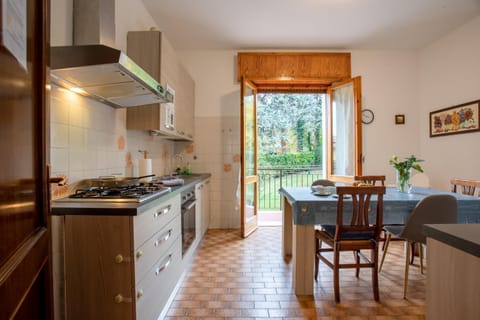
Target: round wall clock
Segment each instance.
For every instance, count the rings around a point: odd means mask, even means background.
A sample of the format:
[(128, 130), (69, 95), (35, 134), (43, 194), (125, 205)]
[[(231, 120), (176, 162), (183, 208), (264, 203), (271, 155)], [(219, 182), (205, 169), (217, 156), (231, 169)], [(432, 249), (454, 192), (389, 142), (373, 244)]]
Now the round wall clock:
[(373, 122), (374, 118), (374, 114), (372, 110), (368, 109), (363, 109), (362, 112), (362, 123), (367, 124), (369, 124)]

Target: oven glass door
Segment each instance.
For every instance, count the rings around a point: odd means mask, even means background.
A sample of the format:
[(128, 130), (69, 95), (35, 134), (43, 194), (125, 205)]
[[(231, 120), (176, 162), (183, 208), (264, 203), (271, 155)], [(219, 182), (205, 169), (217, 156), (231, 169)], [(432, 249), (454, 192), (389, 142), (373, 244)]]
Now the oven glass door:
[(191, 200), (182, 205), (182, 214), (181, 218), (182, 222), (182, 256), (185, 254), (195, 239), (196, 234), (195, 212), (196, 200)]

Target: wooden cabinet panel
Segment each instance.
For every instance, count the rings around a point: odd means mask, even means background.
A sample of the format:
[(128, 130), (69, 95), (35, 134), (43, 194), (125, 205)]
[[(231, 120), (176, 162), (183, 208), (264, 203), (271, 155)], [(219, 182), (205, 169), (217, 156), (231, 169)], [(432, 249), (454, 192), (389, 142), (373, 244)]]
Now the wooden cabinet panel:
[(67, 319), (117, 319), (124, 320), (147, 319), (156, 319), (159, 315), (178, 280), (182, 271), (180, 194), (171, 198), (153, 203), (151, 209), (136, 217), (131, 216), (71, 215), (65, 216), (65, 275)]
[[(137, 31), (133, 32), (128, 32), (127, 37), (128, 44), (127, 49), (127, 55), (131, 58), (153, 77), (156, 80), (160, 82), (161, 78), (161, 59), (160, 59), (162, 44), (161, 38), (154, 33), (148, 32), (142, 32)], [(145, 50), (145, 44), (148, 44), (148, 50)]]
[(174, 129), (170, 128), (166, 123), (166, 108), (163, 104), (135, 107), (131, 107), (127, 109), (127, 129), (134, 130), (152, 130), (160, 134), (164, 134), (169, 138), (175, 140), (193, 140), (194, 95), (195, 86), (192, 79), (178, 59), (174, 49), (164, 34), (158, 31), (136, 31), (127, 33), (127, 52), (130, 58), (131, 58), (148, 72), (166, 88), (171, 87), (175, 92), (174, 104), (175, 108), (175, 114)]
[(237, 59), (237, 78), (240, 82), (242, 76), (252, 80), (268, 79), (273, 80), (277, 79), (279, 88), (284, 86), (285, 79), (287, 76), (290, 83), (296, 83), (295, 87), (298, 89), (308, 89), (312, 82), (323, 84), (330, 84), (336, 81), (351, 78), (351, 70), (350, 53), (320, 52), (239, 52)]
[[(133, 230), (132, 217), (122, 216), (66, 216), (65, 223), (65, 271), (67, 316), (68, 320), (101, 319), (132, 319), (135, 313), (133, 277), (133, 268), (130, 262), (133, 249), (131, 238)], [(123, 262), (115, 261), (120, 254), (124, 258)], [(120, 297), (123, 297), (124, 301), (119, 301)]]
[(426, 292), (426, 319), (437, 320), (464, 319), (479, 319), (480, 315), (480, 306), (478, 302), (480, 295), (480, 278), (477, 276), (480, 269), (480, 258), (469, 253), (432, 238), (427, 237), (427, 260), (428, 266)]

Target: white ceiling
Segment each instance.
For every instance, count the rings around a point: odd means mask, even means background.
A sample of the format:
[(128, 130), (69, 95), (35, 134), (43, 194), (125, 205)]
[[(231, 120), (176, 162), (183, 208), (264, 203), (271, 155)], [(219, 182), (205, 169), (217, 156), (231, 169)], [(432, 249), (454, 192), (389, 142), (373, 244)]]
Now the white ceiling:
[(164, 31), (176, 49), (414, 49), (423, 47), (480, 14), (480, 0), (143, 0), (147, 9), (158, 24), (160, 30)]

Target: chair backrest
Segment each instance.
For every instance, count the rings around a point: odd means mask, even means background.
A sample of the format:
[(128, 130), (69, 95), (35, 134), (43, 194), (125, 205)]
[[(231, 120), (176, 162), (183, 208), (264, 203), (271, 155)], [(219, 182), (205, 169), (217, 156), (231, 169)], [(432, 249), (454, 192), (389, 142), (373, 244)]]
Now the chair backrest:
[(457, 223), (457, 201), (454, 196), (446, 194), (436, 194), (427, 196), (420, 201), (413, 210), (406, 222), (403, 230), (400, 236), (405, 239), (415, 242), (426, 243), (426, 237), (423, 233), (422, 229), (424, 224), (440, 224)]
[(378, 181), (380, 185), (383, 186), (385, 185), (385, 179), (386, 179), (385, 175), (367, 175), (365, 176), (355, 176), (354, 179), (355, 181), (359, 181), (363, 183), (371, 184), (371, 185), (375, 186)]
[[(457, 189), (458, 185), (461, 189), (462, 190), (458, 190), (459, 191), (463, 194), (468, 195), (475, 195), (476, 188), (480, 188), (480, 181), (472, 180), (460, 179), (454, 178), (450, 180), (451, 186), (451, 191), (455, 193), (457, 192)], [(480, 197), (480, 192), (479, 195)]]
[[(383, 196), (385, 192), (385, 186), (365, 186), (359, 187), (343, 186), (337, 188), (338, 199), (337, 206), (337, 219), (335, 240), (339, 240), (343, 232), (351, 232), (371, 234), (371, 238), (378, 240), (380, 235), (383, 221)], [(352, 215), (350, 221), (347, 223), (344, 222), (344, 195), (351, 195), (352, 211)], [(376, 207), (374, 221), (370, 221), (369, 212), (370, 214), (370, 205), (372, 196), (376, 196)]]
[(315, 181), (312, 183), (312, 186), (318, 186), (316, 185), (325, 186), (335, 186), (335, 183), (332, 181), (324, 179), (320, 179)]

